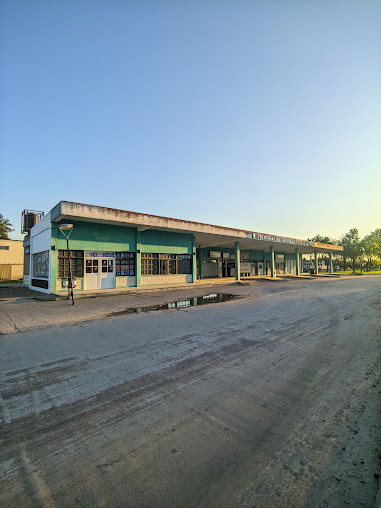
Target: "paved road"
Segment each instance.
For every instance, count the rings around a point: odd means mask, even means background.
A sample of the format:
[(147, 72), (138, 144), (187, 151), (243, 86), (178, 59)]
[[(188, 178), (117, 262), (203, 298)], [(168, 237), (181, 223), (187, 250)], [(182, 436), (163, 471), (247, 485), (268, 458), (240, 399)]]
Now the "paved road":
[[(313, 507), (374, 506), (377, 491), (381, 449), (380, 389), (381, 278), (372, 276), (353, 279), (302, 281), (279, 284), (254, 284), (237, 290), (244, 298), (225, 303), (201, 307), (113, 317), (66, 326), (5, 335), (0, 338), (1, 471), (0, 506), (174, 506)], [(37, 309), (35, 302), (29, 309)]]

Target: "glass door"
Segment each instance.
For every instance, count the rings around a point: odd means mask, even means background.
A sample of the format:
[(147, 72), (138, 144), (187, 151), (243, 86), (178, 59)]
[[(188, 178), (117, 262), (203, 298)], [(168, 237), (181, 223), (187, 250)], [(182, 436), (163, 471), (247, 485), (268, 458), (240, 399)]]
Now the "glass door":
[(85, 262), (85, 289), (98, 289), (98, 284), (99, 264), (99, 258), (87, 258)]
[(110, 289), (115, 288), (115, 268), (114, 257), (103, 257), (101, 256), (97, 257), (93, 256), (91, 257), (87, 257), (85, 261), (85, 289)]
[(114, 258), (107, 257), (107, 258), (100, 258), (101, 265), (100, 280), (100, 289), (111, 289), (115, 287), (115, 283), (114, 262)]

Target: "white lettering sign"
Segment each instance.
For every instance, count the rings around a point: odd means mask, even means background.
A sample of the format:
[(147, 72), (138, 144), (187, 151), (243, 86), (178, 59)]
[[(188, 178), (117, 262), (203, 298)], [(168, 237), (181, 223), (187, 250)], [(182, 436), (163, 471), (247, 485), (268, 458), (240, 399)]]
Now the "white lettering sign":
[(272, 235), (261, 234), (257, 233), (246, 233), (246, 237), (252, 239), (271, 242), (293, 244), (303, 246), (308, 246), (313, 247), (315, 246), (315, 242), (294, 239), (292, 238), (280, 237)]

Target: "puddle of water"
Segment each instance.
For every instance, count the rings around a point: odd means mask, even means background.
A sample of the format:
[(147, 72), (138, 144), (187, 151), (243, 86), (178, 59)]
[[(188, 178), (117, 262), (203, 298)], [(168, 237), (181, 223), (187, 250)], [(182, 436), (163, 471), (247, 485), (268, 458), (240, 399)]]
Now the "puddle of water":
[(137, 313), (162, 310), (175, 309), (185, 308), (193, 306), (203, 305), (215, 303), (219, 303), (229, 301), (237, 297), (235, 295), (224, 293), (214, 293), (204, 296), (191, 298), (178, 300), (173, 302), (151, 306), (143, 307), (133, 307), (111, 313), (110, 316), (114, 316), (133, 313)]

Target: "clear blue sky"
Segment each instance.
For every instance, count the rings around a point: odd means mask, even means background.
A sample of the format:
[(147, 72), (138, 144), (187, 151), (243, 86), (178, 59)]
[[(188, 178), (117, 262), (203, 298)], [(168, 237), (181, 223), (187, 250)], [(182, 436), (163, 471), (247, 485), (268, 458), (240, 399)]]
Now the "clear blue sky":
[(381, 225), (381, 2), (372, 0), (272, 1), (152, 1), (32, 1), (2, 0), (0, 14), (0, 53), (2, 73), (0, 89), (0, 158), (1, 170), (0, 210), (17, 228), (13, 236), (19, 239), (20, 212), (25, 208), (48, 211), (61, 199), (304, 238), (320, 233), (335, 237), (357, 226), (362, 236)]

